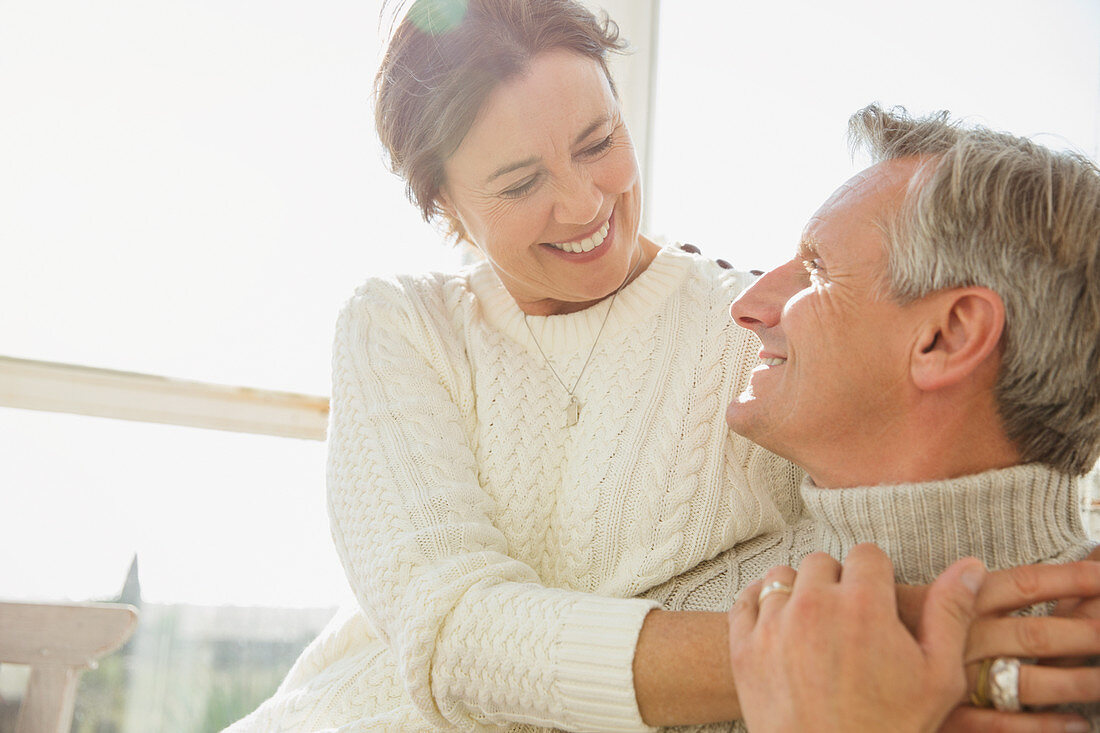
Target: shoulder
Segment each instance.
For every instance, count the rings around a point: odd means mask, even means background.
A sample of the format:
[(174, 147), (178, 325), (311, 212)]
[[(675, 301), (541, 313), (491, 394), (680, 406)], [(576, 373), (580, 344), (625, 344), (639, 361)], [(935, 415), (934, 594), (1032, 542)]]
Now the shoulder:
[(357, 287), (341, 309), (339, 322), (344, 323), (361, 319), (369, 319), (376, 322), (430, 322), (447, 320), (448, 314), (454, 313), (464, 299), (473, 298), (469, 280), (476, 266), (449, 273), (433, 272), (414, 274), (403, 274), (370, 278)]
[(434, 364), (436, 369), (461, 369), (466, 360), (466, 322), (477, 312), (470, 289), (468, 267), (456, 272), (373, 277), (362, 283), (345, 303), (336, 319), (333, 346), (334, 361), (346, 357), (358, 364)]
[(432, 272), (416, 274), (401, 274), (369, 278), (357, 287), (345, 307), (403, 306), (415, 307), (425, 302), (446, 299), (449, 294), (457, 291), (468, 290), (469, 270), (465, 268), (453, 273)]
[(689, 257), (692, 261), (690, 282), (721, 289), (724, 294), (735, 296), (750, 286), (761, 273), (755, 270), (742, 270), (720, 257), (714, 258), (706, 256), (698, 245), (687, 243), (677, 243), (671, 247), (678, 251), (678, 255)]

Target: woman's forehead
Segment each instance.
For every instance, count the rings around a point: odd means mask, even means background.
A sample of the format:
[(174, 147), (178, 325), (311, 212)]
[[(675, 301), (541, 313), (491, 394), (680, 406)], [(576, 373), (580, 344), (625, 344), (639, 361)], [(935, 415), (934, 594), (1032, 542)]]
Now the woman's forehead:
[(562, 147), (570, 148), (614, 119), (618, 112), (618, 106), (604, 71), (597, 61), (570, 52), (557, 50), (536, 55), (525, 74), (502, 83), (490, 94), (467, 134), (449, 162), (464, 169), (473, 168), (485, 177), (507, 162), (545, 154)]

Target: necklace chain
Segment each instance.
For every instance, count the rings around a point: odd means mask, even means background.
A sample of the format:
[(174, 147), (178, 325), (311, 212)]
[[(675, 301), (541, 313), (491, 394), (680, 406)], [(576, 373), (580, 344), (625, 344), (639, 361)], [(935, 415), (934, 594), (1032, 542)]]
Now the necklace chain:
[(579, 418), (579, 403), (575, 395), (575, 391), (593, 356), (618, 294), (631, 280), (640, 266), (643, 259), (642, 253), (640, 251), (638, 261), (619, 287), (614, 291), (610, 299), (609, 304), (585, 361), (578, 374), (572, 388), (568, 387), (556, 370), (551, 360), (547, 357), (529, 324), (527, 312), (523, 314), (524, 322), (538, 351), (558, 382), (570, 397), (567, 413), (566, 427), (571, 427), (576, 424)]

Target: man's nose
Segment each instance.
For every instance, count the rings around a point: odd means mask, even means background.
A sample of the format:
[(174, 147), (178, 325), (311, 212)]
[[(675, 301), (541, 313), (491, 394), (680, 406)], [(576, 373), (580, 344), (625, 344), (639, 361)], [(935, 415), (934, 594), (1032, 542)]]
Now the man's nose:
[(730, 306), (731, 318), (740, 326), (758, 333), (763, 329), (777, 326), (787, 300), (802, 288), (805, 273), (799, 261), (791, 261), (762, 275), (755, 283), (739, 295)]

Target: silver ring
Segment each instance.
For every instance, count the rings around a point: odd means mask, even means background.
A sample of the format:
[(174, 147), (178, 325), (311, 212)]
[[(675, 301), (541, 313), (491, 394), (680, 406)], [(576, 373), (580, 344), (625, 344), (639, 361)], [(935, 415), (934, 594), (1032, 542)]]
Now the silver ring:
[(998, 657), (992, 663), (989, 670), (989, 698), (992, 702), (995, 709), (1004, 712), (1019, 712), (1021, 708), (1019, 693), (1020, 659), (1013, 657)]
[(791, 585), (777, 581), (773, 581), (762, 588), (758, 597), (758, 604), (762, 602), (767, 596), (773, 593), (782, 593), (788, 595), (792, 593), (793, 589)]

